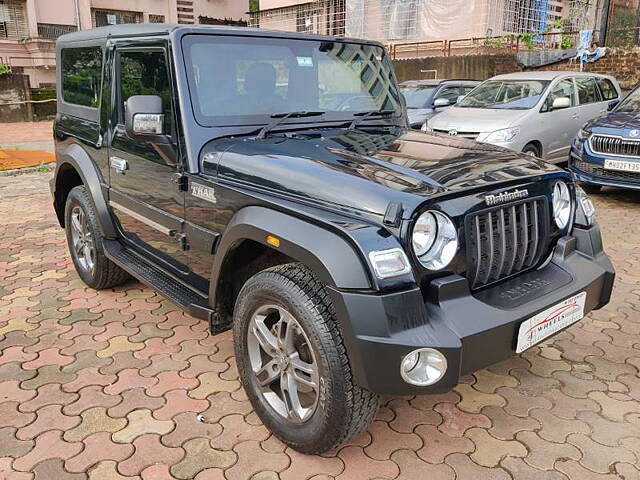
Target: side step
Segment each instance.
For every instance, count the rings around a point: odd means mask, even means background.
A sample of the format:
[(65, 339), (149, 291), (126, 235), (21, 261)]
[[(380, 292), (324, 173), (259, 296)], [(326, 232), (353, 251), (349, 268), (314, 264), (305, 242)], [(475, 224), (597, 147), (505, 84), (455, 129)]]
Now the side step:
[(220, 325), (216, 313), (209, 305), (206, 297), (196, 292), (168, 273), (145, 259), (118, 241), (112, 240), (104, 240), (103, 244), (105, 253), (108, 258), (141, 282), (149, 286), (193, 316), (209, 322), (212, 333), (218, 333), (229, 328), (229, 325)]

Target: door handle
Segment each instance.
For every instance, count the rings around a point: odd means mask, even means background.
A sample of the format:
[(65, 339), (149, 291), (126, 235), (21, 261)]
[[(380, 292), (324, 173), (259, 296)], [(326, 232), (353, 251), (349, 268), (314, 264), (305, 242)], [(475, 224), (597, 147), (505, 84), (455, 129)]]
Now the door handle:
[(116, 172), (122, 174), (128, 169), (128, 162), (124, 159), (115, 156), (111, 156), (113, 157), (110, 157), (110, 164), (111, 168), (115, 169)]

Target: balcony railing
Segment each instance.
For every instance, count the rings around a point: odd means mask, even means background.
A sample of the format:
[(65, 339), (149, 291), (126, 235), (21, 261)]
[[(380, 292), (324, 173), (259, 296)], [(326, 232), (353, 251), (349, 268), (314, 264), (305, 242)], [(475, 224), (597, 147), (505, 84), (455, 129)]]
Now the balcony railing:
[(37, 27), (38, 29), (38, 37), (41, 38), (50, 39), (54, 40), (63, 35), (71, 32), (75, 32), (78, 28), (74, 25), (49, 24), (45, 23), (38, 23)]

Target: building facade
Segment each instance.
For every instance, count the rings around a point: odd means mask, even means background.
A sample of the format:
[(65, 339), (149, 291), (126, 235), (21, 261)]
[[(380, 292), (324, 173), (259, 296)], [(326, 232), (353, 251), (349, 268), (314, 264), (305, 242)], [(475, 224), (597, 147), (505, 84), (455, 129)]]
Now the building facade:
[(249, 0), (30, 0), (0, 0), (0, 63), (7, 65), (15, 72), (29, 74), (32, 87), (55, 85), (55, 39), (62, 34), (77, 30), (122, 23), (181, 23), (185, 24), (202, 23), (236, 23), (241, 24), (248, 19)]
[(343, 35), (374, 39), (387, 43), (412, 42), (492, 36), (516, 33), (535, 33), (561, 28), (592, 28), (596, 6), (601, 0), (261, 0), (259, 11), (252, 13), (250, 23), (261, 28)]

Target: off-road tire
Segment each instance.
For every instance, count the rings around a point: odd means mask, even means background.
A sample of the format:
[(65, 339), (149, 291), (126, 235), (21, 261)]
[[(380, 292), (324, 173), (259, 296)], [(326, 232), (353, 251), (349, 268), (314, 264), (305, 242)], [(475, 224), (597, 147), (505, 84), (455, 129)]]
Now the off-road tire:
[[(94, 206), (85, 187), (77, 186), (70, 191), (65, 204), (65, 230), (70, 254), (77, 272), (81, 279), (90, 287), (96, 289), (104, 289), (114, 287), (123, 283), (129, 279), (129, 274), (114, 263), (105, 255), (102, 242), (104, 237), (98, 221)], [(87, 227), (94, 238), (95, 260), (93, 271), (89, 271), (82, 267), (79, 262), (73, 245), (71, 219), (71, 212), (75, 206), (81, 207), (86, 217)]]
[[(234, 310), (234, 341), (236, 358), (241, 381), (256, 412), (264, 424), (282, 441), (294, 449), (307, 454), (318, 454), (337, 447), (346, 442), (367, 428), (373, 420), (379, 406), (379, 396), (357, 385), (354, 380), (345, 346), (331, 301), (324, 286), (309, 269), (300, 264), (292, 263), (269, 268), (256, 274), (247, 281), (239, 293)], [(303, 328), (315, 352), (320, 374), (320, 400), (313, 415), (304, 423), (295, 423), (276, 412), (265, 400), (258, 388), (249, 358), (247, 342), (247, 331), (253, 314), (265, 304), (276, 304), (288, 310)]]

